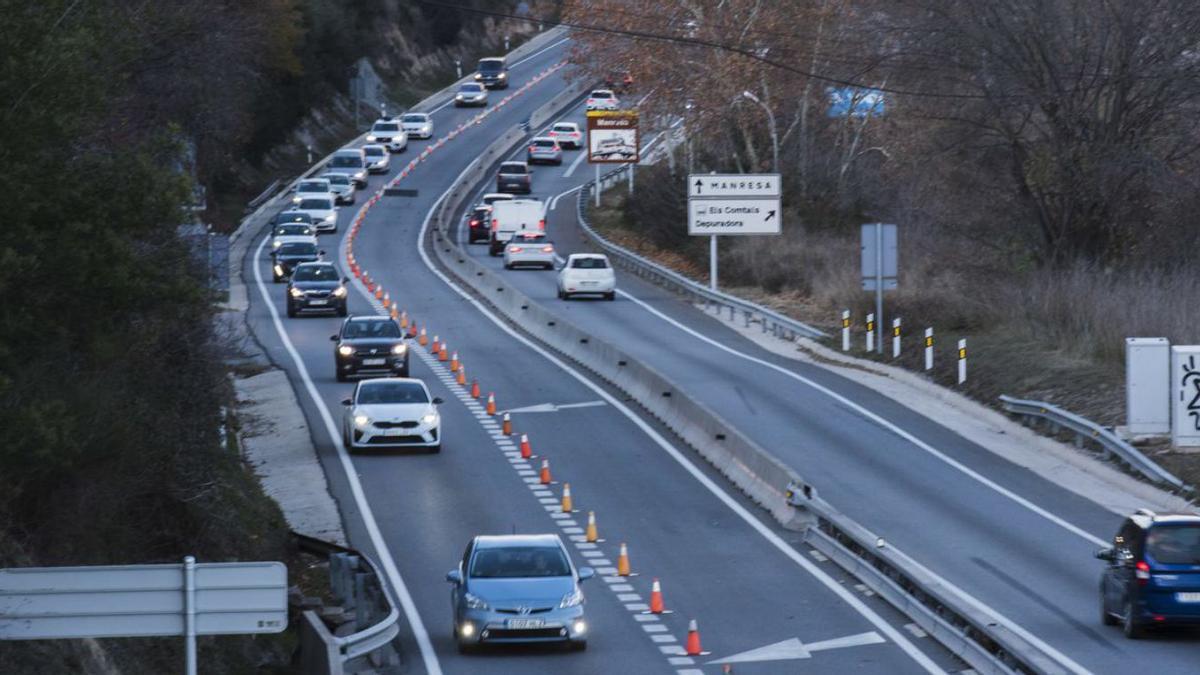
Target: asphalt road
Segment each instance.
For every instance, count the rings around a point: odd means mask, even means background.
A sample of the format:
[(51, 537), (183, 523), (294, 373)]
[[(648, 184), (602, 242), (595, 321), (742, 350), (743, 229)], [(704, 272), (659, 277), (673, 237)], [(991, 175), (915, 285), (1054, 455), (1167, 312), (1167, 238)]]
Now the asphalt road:
[[(409, 606), (401, 639), (406, 672), (490, 673), (719, 672), (708, 660), (796, 638), (810, 647), (807, 664), (819, 672), (914, 673), (963, 668), (935, 643), (903, 629), (906, 619), (858, 589), (832, 565), (791, 544), (794, 535), (774, 528), (664, 431), (627, 408), (621, 397), (570, 371), (492, 319), (426, 267), (417, 245), (418, 232), (431, 206), (480, 149), (563, 88), (565, 71), (559, 71), (435, 152), (406, 178), (404, 187), (417, 190), (417, 197), (385, 197), (368, 214), (354, 247), (357, 258), (408, 313), (449, 344), (486, 393), (495, 391), (500, 409), (573, 405), (551, 412), (513, 412), (515, 432), (528, 435), (539, 458), (532, 464), (519, 461), (514, 444), (429, 354), (413, 359), (413, 371), (442, 399), (444, 446), (441, 455), (395, 453), (344, 454), (335, 435), (341, 423), (341, 404), (353, 386), (335, 382), (330, 337), (340, 322), (336, 317), (283, 318), (283, 285), (271, 285), (261, 246), (253, 246), (242, 271), (251, 286), (249, 320), (256, 337), (295, 383), (353, 545), (380, 558)], [(455, 566), (469, 538), (475, 534), (549, 532), (580, 539), (588, 510), (596, 512), (603, 543), (569, 542), (576, 563), (596, 565), (602, 576), (585, 584), (592, 636), (587, 653), (525, 648), (487, 650), (480, 655), (460, 656), (453, 647), (447, 571)], [(512, 67), (514, 89), (565, 56), (566, 45), (558, 45)], [(570, 482), (577, 514), (557, 514), (562, 483), (543, 488), (535, 478), (541, 457), (549, 458), (555, 481)], [(653, 577), (662, 581), (670, 615), (655, 618), (642, 614)], [(687, 621), (698, 619), (707, 657), (682, 657)], [(477, 111), (444, 108), (434, 112), (438, 136), (471, 118)], [(613, 576), (619, 544), (628, 543), (635, 578)], [(342, 208), (338, 235), (325, 237), (323, 248), (332, 253), (358, 207)], [(779, 661), (739, 664), (738, 673), (779, 673)], [(351, 292), (352, 313), (378, 311), (361, 292)], [(409, 157), (398, 155), (388, 176), (373, 178), (366, 196), (390, 179)], [(410, 141), (409, 154), (420, 152), (430, 141)]]
[[(776, 455), (817, 487), (822, 497), (988, 607), (1005, 616), (1014, 627), (1060, 653), (1062, 662), (1076, 672), (1198, 673), (1196, 632), (1171, 630), (1142, 641), (1127, 640), (1116, 630), (1099, 624), (1097, 585), (1102, 564), (1091, 556), (1116, 531), (1122, 517), (992, 453), (944, 427), (868, 389), (820, 368), (775, 356), (667, 291), (618, 270), (619, 295), (615, 302), (556, 299), (554, 271), (502, 270), (501, 259), (488, 257), (485, 245), (472, 245), (469, 251), (533, 300), (598, 337), (617, 344), (666, 375)], [(562, 194), (593, 178), (593, 168), (569, 150), (561, 167), (538, 167), (534, 177), (534, 196), (549, 202), (548, 232), (560, 256), (591, 250), (577, 224), (576, 193)], [(562, 119), (583, 122), (582, 109)]]

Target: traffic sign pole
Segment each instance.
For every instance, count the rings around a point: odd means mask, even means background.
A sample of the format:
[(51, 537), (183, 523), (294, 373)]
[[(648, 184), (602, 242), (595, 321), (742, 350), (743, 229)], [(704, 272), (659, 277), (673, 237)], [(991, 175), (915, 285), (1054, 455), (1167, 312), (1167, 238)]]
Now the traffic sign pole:
[(595, 164), (595, 205), (598, 209), (601, 204), (601, 193), (600, 172), (600, 168), (599, 164)]
[(718, 254), (717, 235), (710, 236), (710, 290), (717, 291), (718, 283)]
[[(884, 325), (883, 302), (883, 260), (884, 256), (883, 249), (883, 223), (875, 223), (876, 247), (876, 319), (880, 328)], [(883, 348), (882, 329), (878, 345), (878, 353), (883, 354)]]
[(185, 675), (197, 675), (196, 618), (196, 606), (195, 568), (196, 562), (194, 556), (186, 556), (183, 561), (184, 583), (185, 626)]

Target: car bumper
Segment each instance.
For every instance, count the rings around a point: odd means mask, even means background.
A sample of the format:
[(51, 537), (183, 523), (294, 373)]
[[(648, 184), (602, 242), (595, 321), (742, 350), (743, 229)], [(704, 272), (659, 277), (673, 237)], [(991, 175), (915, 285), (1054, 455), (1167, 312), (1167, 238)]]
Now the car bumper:
[(485, 227), (468, 227), (468, 238), (471, 243), (482, 241), (488, 241), (490, 237), (490, 231)]
[(350, 445), (354, 448), (418, 447), (416, 448), (440, 446), (441, 440), (440, 426), (432, 426), (420, 425), (414, 428), (408, 429), (403, 428), (379, 429), (372, 424), (365, 428), (352, 427), (350, 435)]
[(289, 296), (288, 304), (293, 312), (326, 312), (333, 311), (344, 312), (346, 307), (346, 302), (345, 298), (335, 298), (331, 297), (323, 298), (303, 298), (297, 299)]
[(427, 139), (432, 138), (433, 133), (431, 129), (427, 130), (415, 129), (410, 130), (406, 129), (407, 134), (411, 138)]
[[(582, 606), (557, 609), (531, 616), (517, 616), (489, 610), (460, 610), (456, 624), (459, 630), (459, 641), (465, 644), (495, 644), (582, 641), (588, 639), (589, 629)], [(532, 628), (512, 628), (510, 621), (540, 621), (542, 625)], [(468, 622), (471, 627), (471, 636), (465, 636), (463, 628)]]
[(561, 162), (561, 153), (529, 153), (527, 158), (529, 162), (547, 162), (554, 163)]
[(336, 220), (332, 221), (321, 221), (313, 225), (316, 232), (335, 232), (337, 228)]
[(502, 180), (497, 182), (497, 191), (500, 192), (512, 193), (517, 192), (527, 194), (531, 192), (531, 182), (515, 181), (504, 181)]
[(386, 173), (389, 168), (389, 163), (377, 163), (369, 165), (368, 172), (374, 174)]
[(573, 284), (563, 284), (562, 288), (565, 292), (573, 294), (586, 294), (590, 293), (601, 294), (609, 293), (615, 291), (615, 282), (610, 281), (606, 282), (577, 282)]
[(495, 89), (507, 87), (508, 83), (507, 77), (503, 79), (497, 78), (482, 78), (475, 81), (485, 87), (491, 89)]
[(393, 374), (397, 372), (406, 372), (408, 368), (408, 353), (401, 355), (395, 355), (391, 354), (374, 356), (369, 355), (365, 356), (354, 355), (349, 357), (338, 355), (336, 359), (336, 365), (338, 372), (346, 375), (369, 374)]
[(554, 253), (526, 253), (522, 252), (517, 254), (506, 254), (505, 263), (510, 266), (534, 265), (541, 266), (554, 266)]

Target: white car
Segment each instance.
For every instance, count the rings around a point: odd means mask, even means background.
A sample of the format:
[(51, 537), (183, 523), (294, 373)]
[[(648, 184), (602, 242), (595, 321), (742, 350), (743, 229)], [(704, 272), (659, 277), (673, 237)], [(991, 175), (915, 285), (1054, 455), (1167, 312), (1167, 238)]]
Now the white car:
[(294, 242), (301, 242), (317, 244), (317, 240), (313, 228), (307, 224), (298, 222), (292, 223), (285, 222), (277, 225), (273, 228), (271, 246), (272, 250), (278, 249), (283, 243)]
[(328, 173), (320, 177), (330, 182), (330, 192), (336, 195), (338, 202), (342, 204), (353, 204), (356, 198), (357, 186), (352, 177), (346, 174)]
[(369, 173), (386, 173), (390, 167), (390, 155), (388, 150), (384, 145), (376, 144), (367, 144), (362, 147), (366, 160)]
[(435, 453), (440, 451), (442, 443), (439, 414), (436, 408), (443, 400), (432, 396), (423, 381), (413, 378), (374, 378), (361, 381), (356, 385), (352, 397), (344, 400), (343, 440), (347, 450), (381, 447), (417, 447)]
[(608, 258), (602, 254), (577, 254), (569, 256), (557, 279), (557, 292), (560, 299), (566, 300), (575, 295), (588, 294), (598, 294), (610, 301), (615, 300), (615, 276)]
[(307, 213), (312, 217), (314, 226), (317, 232), (337, 232), (337, 222), (338, 208), (335, 195), (327, 193), (322, 195), (307, 195), (299, 203), (294, 206), (292, 210)]
[(598, 89), (591, 92), (586, 100), (586, 110), (619, 110), (619, 100), (613, 91), (605, 89)]
[(366, 138), (368, 143), (381, 145), (391, 152), (403, 152), (407, 146), (407, 135), (403, 129), (400, 122), (388, 119), (381, 119), (374, 123)]
[(432, 138), (434, 130), (432, 117), (426, 113), (406, 113), (400, 119), (402, 128), (408, 136), (417, 138), (426, 139)]
[(578, 149), (582, 147), (583, 143), (583, 134), (577, 123), (562, 122), (554, 124), (550, 131), (548, 132), (548, 136), (557, 140), (561, 147), (565, 149)]
[(503, 257), (505, 269), (513, 269), (519, 266), (534, 266), (553, 270), (555, 262), (555, 249), (552, 241), (548, 239), (544, 231), (538, 230), (521, 230), (512, 235), (504, 248)]
[(552, 137), (535, 137), (530, 142), (527, 152), (527, 163), (532, 164), (538, 162), (560, 165), (562, 162), (562, 149), (556, 139)]
[(323, 179), (304, 179), (298, 182), (294, 190), (292, 200), (293, 204), (297, 204), (306, 196), (317, 195), (334, 192), (328, 180)]
[(366, 160), (360, 147), (336, 151), (326, 166), (326, 173), (335, 173), (348, 175), (355, 183), (358, 188), (366, 187), (368, 179)]

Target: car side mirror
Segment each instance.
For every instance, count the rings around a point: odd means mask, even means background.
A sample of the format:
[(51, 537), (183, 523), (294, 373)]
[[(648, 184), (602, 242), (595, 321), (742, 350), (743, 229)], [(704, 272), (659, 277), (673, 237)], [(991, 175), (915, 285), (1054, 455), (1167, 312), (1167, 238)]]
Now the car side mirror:
[(348, 406), (352, 405), (352, 400), (349, 398), (347, 398), (342, 400), (342, 405), (344, 406)]
[(330, 341), (337, 342), (339, 338), (337, 334), (335, 334), (330, 336)]
[(444, 403), (444, 400), (440, 397), (434, 397), (431, 402), (435, 405), (440, 405)]
[(585, 566), (579, 568), (577, 572), (578, 578), (580, 582), (593, 578), (595, 575), (595, 570), (591, 567)]
[(1115, 561), (1115, 551), (1111, 548), (1102, 548), (1097, 550), (1094, 554), (1095, 558), (1106, 561), (1111, 562)]
[(343, 277), (342, 279), (342, 283), (350, 283), (350, 281), (349, 277)]
[(448, 572), (445, 577), (447, 582), (452, 583), (458, 585), (462, 583), (462, 574), (457, 568)]

